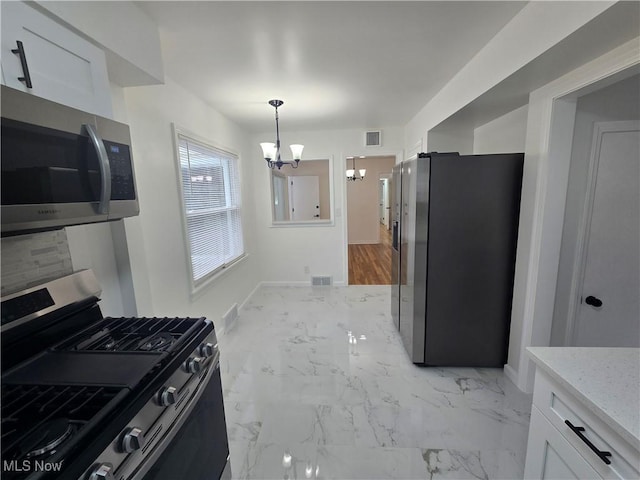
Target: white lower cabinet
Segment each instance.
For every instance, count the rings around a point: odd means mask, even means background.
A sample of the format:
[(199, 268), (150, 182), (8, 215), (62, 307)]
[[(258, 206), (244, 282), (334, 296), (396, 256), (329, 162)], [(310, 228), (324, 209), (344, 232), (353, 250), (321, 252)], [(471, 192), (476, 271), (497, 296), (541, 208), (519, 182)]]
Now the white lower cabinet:
[(537, 407), (533, 406), (531, 414), (531, 425), (529, 433), (527, 455), (525, 469), (525, 479), (545, 479), (562, 480), (571, 479), (582, 480), (602, 478), (578, 452), (571, 445), (562, 435), (544, 416)]
[(637, 446), (632, 445), (621, 436), (609, 425), (588, 408), (557, 381), (538, 368), (536, 375), (525, 466), (525, 479), (636, 479), (640, 478), (640, 456)]
[(5, 2), (0, 3), (1, 13), (1, 51), (2, 79), (4, 84), (13, 88), (85, 111), (107, 117), (112, 117), (111, 97), (105, 55), (100, 48), (59, 24), (39, 11), (21, 2)]

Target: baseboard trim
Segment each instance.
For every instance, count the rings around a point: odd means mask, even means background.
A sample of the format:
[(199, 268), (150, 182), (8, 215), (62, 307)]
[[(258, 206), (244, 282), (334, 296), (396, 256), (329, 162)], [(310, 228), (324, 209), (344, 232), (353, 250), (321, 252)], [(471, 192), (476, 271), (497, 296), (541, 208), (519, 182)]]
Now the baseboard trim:
[(220, 339), (224, 338), (225, 334), (226, 334), (225, 329), (224, 327), (220, 327), (216, 326), (215, 328), (216, 338), (219, 342), (220, 340)]
[(521, 390), (519, 386), (518, 385), (518, 375), (517, 371), (507, 364), (505, 364), (504, 367), (504, 373), (507, 378), (515, 385)]
[[(310, 280), (308, 281), (265, 281), (261, 282), (260, 286), (264, 286), (271, 287), (275, 286), (284, 287), (312, 287)], [(331, 285), (327, 286), (348, 286), (345, 281), (334, 281)]]
[(265, 281), (261, 282), (261, 285), (270, 287), (274, 286), (287, 287), (310, 287), (311, 285), (310, 279), (306, 281)]
[(245, 299), (238, 307), (238, 315), (243, 310), (246, 305), (264, 283), (265, 282), (259, 282), (255, 287)]

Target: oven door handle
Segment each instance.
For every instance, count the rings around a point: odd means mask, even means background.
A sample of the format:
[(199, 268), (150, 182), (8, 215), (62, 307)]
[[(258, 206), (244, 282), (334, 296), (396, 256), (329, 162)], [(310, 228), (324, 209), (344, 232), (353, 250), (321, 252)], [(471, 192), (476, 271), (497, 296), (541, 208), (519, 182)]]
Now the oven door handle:
[(99, 161), (101, 176), (101, 191), (97, 214), (108, 214), (110, 205), (111, 193), (111, 173), (109, 159), (102, 139), (93, 125), (89, 124), (85, 124), (84, 126), (87, 131), (97, 153)]

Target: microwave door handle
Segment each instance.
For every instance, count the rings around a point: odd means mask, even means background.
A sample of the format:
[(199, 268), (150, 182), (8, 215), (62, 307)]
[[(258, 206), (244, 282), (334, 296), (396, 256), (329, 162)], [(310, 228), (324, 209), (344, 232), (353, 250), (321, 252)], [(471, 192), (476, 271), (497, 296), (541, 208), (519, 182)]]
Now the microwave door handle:
[(84, 126), (86, 129), (96, 150), (98, 157), (100, 166), (101, 178), (101, 191), (98, 209), (99, 214), (109, 214), (109, 205), (111, 197), (111, 173), (109, 160), (104, 143), (93, 125), (85, 124)]

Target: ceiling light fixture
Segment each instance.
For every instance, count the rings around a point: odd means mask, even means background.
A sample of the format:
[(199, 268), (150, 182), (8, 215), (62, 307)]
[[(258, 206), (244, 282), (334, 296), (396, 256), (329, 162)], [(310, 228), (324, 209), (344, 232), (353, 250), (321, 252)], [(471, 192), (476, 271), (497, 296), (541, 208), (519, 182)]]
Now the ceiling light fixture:
[(259, 143), (263, 151), (263, 155), (270, 169), (274, 169), (276, 166), (279, 170), (284, 165), (290, 165), (294, 168), (297, 168), (300, 161), (304, 146), (300, 144), (294, 144), (290, 145), (291, 151), (292, 151), (293, 161), (282, 161), (280, 153), (280, 148), (278, 107), (282, 106), (284, 102), (281, 100), (274, 99), (269, 101), (268, 103), (275, 108), (276, 136), (276, 143), (267, 143), (269, 142)]
[[(346, 176), (348, 181), (363, 180), (365, 176), (366, 172), (366, 169), (359, 169), (359, 171), (360, 177), (357, 177), (355, 173), (356, 172), (355, 161), (355, 157), (346, 157), (348, 158), (346, 159), (352, 158), (353, 162), (353, 168), (351, 169), (347, 169), (346, 172)], [(365, 157), (360, 157), (363, 158)]]

